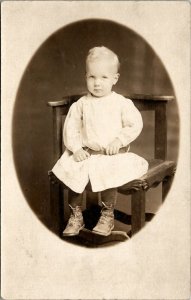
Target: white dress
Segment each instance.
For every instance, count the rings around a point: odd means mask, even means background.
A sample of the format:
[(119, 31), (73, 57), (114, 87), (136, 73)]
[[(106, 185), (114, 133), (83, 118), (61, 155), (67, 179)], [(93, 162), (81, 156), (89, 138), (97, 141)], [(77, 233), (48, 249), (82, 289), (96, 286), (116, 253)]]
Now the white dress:
[(106, 155), (100, 154), (92, 155), (86, 160), (79, 162), (74, 161), (72, 153), (83, 147), (87, 147), (94, 150), (97, 144), (104, 148), (117, 137), (122, 141), (123, 148), (137, 138), (141, 131), (143, 126), (141, 114), (136, 108), (131, 100), (124, 97), (114, 92), (109, 95), (101, 98), (94, 97), (90, 94), (82, 97), (71, 106), (65, 121), (63, 133), (64, 142), (66, 149), (62, 156), (56, 163), (52, 170), (55, 175), (66, 185), (71, 189), (77, 193), (82, 193), (90, 179), (93, 192), (102, 191), (111, 188), (120, 186), (145, 174), (148, 169), (148, 162), (143, 158), (131, 152), (121, 153), (114, 155)]

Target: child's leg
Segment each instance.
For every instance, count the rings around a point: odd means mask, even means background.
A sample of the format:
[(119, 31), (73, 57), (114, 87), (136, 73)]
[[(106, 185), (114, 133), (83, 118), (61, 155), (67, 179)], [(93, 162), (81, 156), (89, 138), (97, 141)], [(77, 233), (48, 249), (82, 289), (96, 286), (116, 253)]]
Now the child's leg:
[(106, 190), (102, 192), (101, 191), (101, 196), (103, 208), (102, 207), (101, 215), (97, 224), (92, 230), (98, 234), (106, 236), (110, 235), (112, 230), (114, 227), (114, 207), (116, 203), (117, 197), (117, 188), (113, 188), (111, 189)]
[(68, 200), (71, 211), (71, 214), (66, 227), (64, 231), (63, 232), (63, 236), (71, 236), (78, 235), (80, 230), (83, 229), (84, 225), (83, 217), (82, 212), (82, 194), (75, 193), (74, 191), (70, 190), (69, 191), (69, 200)]
[(117, 199), (117, 188), (112, 188), (101, 192), (101, 198), (103, 203), (107, 206), (112, 206), (114, 207), (116, 203)]
[(69, 199), (68, 201), (69, 205), (75, 208), (76, 206), (80, 206), (81, 208), (83, 199), (82, 197), (82, 194), (79, 194), (71, 190), (69, 190)]

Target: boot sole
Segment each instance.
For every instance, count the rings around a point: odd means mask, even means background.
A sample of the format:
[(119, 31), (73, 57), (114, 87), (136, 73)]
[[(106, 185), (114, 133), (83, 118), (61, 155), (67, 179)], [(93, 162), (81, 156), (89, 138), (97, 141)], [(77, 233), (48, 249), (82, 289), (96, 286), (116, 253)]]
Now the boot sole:
[(109, 236), (114, 228), (114, 226), (112, 227), (110, 232), (106, 234), (103, 233), (98, 231), (92, 230), (92, 232), (98, 235), (105, 236)]
[(79, 230), (77, 233), (64, 233), (63, 231), (62, 236), (74, 236), (79, 235), (79, 233), (85, 226), (84, 224)]

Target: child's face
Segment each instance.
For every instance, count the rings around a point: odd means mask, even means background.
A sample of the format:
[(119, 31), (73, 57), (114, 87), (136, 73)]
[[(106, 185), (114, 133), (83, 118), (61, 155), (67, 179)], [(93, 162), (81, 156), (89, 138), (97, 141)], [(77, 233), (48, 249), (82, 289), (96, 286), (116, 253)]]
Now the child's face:
[(109, 61), (105, 60), (97, 60), (99, 61), (91, 62), (87, 63), (86, 73), (86, 77), (87, 87), (89, 92), (96, 97), (101, 97), (109, 95), (112, 89), (112, 86), (115, 85), (118, 80), (119, 76), (119, 75), (116, 71), (117, 68)]

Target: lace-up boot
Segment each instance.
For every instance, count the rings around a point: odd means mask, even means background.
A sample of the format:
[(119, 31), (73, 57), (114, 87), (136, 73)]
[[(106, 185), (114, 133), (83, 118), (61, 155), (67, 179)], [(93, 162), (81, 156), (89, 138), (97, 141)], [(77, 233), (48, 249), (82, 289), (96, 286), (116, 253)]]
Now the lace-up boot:
[(103, 202), (102, 203), (103, 207), (101, 211), (101, 215), (96, 226), (93, 229), (94, 232), (100, 235), (106, 236), (110, 235), (112, 230), (114, 227), (114, 206), (113, 204), (107, 205)]
[(66, 227), (64, 231), (63, 232), (63, 236), (73, 236), (78, 235), (80, 230), (84, 228), (84, 224), (83, 217), (82, 213), (81, 206), (71, 207), (73, 206), (69, 205), (71, 209), (71, 214)]

